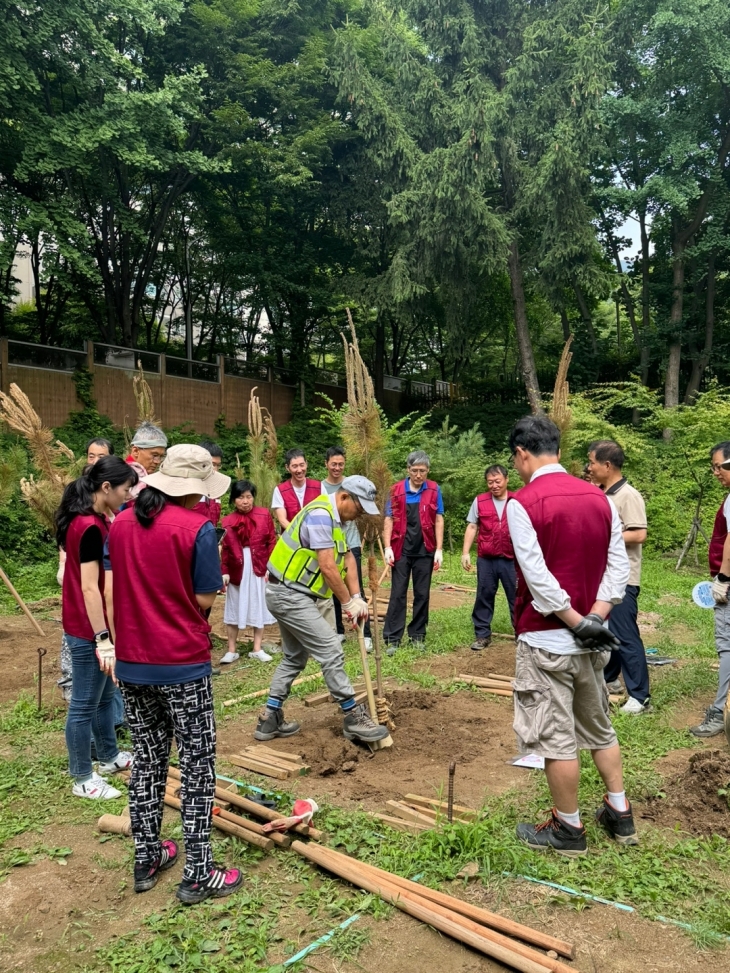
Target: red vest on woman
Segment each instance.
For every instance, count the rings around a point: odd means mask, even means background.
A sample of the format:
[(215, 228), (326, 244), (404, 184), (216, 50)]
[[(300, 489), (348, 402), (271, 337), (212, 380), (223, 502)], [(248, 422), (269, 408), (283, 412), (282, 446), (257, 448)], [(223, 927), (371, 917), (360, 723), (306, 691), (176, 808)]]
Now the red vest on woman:
[(254, 574), (260, 578), (265, 575), (269, 558), (277, 540), (271, 515), (267, 509), (262, 507), (254, 507), (248, 515), (233, 511), (223, 519), (222, 526), (228, 530), (222, 543), (221, 558), (222, 573), (229, 575), (231, 584), (239, 586), (242, 582), (243, 570), (243, 551), (246, 546), (250, 548)]
[(196, 601), (192, 580), (192, 564), (195, 541), (202, 524), (199, 513), (168, 503), (148, 529), (138, 523), (133, 508), (125, 510), (116, 517), (109, 535), (109, 550), (113, 580), (113, 598), (116, 657), (123, 662), (159, 665), (192, 665), (210, 661), (209, 625)]
[(192, 509), (201, 514), (212, 523), (214, 527), (218, 527), (221, 514), (221, 504), (219, 500), (208, 498), (202, 498)]
[[(419, 512), (424, 544), (427, 552), (432, 553), (436, 550), (435, 524), (438, 502), (438, 486), (435, 481), (426, 480), (420, 492), (419, 499)], [(391, 546), (396, 560), (401, 558), (407, 529), (406, 492), (406, 481), (402, 480), (393, 485), (390, 492), (391, 510), (393, 525), (391, 537)]]
[(725, 541), (728, 533), (727, 522), (724, 511), (724, 500), (716, 515), (713, 531), (708, 549), (708, 553), (710, 573), (713, 577), (719, 573), (722, 562)]
[[(477, 496), (478, 525), (477, 546), (478, 557), (501, 557), (514, 559), (514, 552), (509, 532), (506, 514), (506, 504), (503, 509), (501, 520), (498, 516), (493, 497), (489, 491)], [(514, 492), (508, 491), (506, 501), (515, 496)]]
[[(596, 486), (564, 473), (550, 473), (536, 477), (522, 489), (514, 502), (520, 502), (527, 512), (534, 527), (547, 567), (570, 597), (572, 607), (582, 615), (589, 613), (595, 601), (607, 564), (612, 522), (611, 503)], [(566, 627), (555, 615), (543, 616), (533, 608), (531, 595), (517, 563), (517, 589), (514, 612), (514, 626), (517, 637), (524, 633), (558, 629)]]
[[(79, 557), (79, 550), (82, 536), (89, 527), (96, 526), (101, 530), (103, 543), (106, 539), (110, 526), (108, 520), (100, 514), (93, 513), (84, 515), (77, 515), (72, 521), (68, 529), (65, 542), (66, 559), (62, 590), (62, 625), (64, 633), (74, 637), (93, 640), (95, 633), (88, 616), (81, 587), (81, 567)], [(107, 624), (106, 604), (104, 600), (105, 576), (103, 565), (99, 562), (99, 586), (104, 612), (105, 624)]]
[(291, 480), (284, 481), (279, 484), (279, 489), (284, 505), (287, 520), (291, 522), (303, 507), (322, 494), (321, 481), (307, 478), (303, 502), (300, 506), (299, 500), (296, 494)]

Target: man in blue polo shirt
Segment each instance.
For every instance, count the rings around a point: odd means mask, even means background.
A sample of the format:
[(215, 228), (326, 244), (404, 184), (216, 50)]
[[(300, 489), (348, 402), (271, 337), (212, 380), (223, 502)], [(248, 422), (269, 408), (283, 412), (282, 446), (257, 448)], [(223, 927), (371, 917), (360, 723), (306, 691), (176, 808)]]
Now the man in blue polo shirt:
[(443, 562), (444, 507), (439, 485), (427, 478), (430, 467), (430, 459), (424, 451), (413, 451), (407, 458), (408, 477), (392, 486), (386, 508), (383, 529), (386, 561), (392, 568), (391, 593), (383, 633), (389, 656), (393, 655), (400, 643), (405, 627), (409, 578), (413, 576), (413, 617), (408, 629), (408, 637), (415, 647), (423, 650), (428, 624), (431, 576), (434, 570), (439, 570)]

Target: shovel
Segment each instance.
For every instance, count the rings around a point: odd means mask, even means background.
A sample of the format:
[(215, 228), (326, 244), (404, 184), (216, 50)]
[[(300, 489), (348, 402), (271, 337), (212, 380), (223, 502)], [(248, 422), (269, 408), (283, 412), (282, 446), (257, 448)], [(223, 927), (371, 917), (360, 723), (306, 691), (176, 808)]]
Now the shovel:
[[(357, 629), (358, 639), (363, 667), (363, 672), (368, 702), (368, 706), (372, 720), (376, 723), (378, 723), (377, 711), (369, 666), (369, 661), (364, 638), (364, 620), (358, 623)], [(393, 738), (389, 735), (383, 739), (376, 741), (365, 741), (372, 750), (377, 750), (393, 746)]]

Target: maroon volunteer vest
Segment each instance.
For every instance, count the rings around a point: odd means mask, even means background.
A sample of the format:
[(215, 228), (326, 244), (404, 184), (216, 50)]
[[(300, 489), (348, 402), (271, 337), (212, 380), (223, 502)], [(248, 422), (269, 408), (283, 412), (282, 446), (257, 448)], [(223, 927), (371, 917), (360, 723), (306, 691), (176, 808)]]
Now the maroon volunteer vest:
[(291, 522), (302, 507), (306, 505), (321, 495), (322, 493), (321, 481), (307, 478), (303, 504), (300, 504), (291, 480), (284, 481), (279, 484), (279, 489), (284, 505), (287, 520)]
[[(570, 597), (572, 607), (582, 615), (589, 613), (594, 603), (607, 564), (612, 522), (611, 503), (597, 487), (565, 473), (549, 473), (536, 477), (521, 490), (516, 500), (525, 508), (535, 529), (547, 567)], [(517, 590), (514, 613), (515, 632), (518, 637), (524, 633), (560, 629), (566, 626), (555, 615), (543, 616), (532, 607), (532, 597), (517, 563)]]
[[(479, 557), (501, 557), (514, 559), (514, 553), (508, 526), (506, 512), (506, 504), (503, 509), (502, 518), (498, 517), (492, 493), (486, 492), (477, 496), (478, 523), (477, 552)], [(515, 493), (508, 491), (507, 501), (514, 497)]]
[[(419, 512), (424, 544), (427, 552), (432, 553), (436, 550), (435, 524), (438, 504), (438, 487), (435, 481), (426, 480), (419, 496)], [(406, 493), (406, 481), (402, 480), (393, 485), (390, 492), (391, 509), (393, 524), (391, 539), (391, 545), (395, 559), (399, 560), (402, 554), (407, 528)]]
[(218, 526), (221, 514), (221, 504), (218, 499), (206, 498), (200, 500), (192, 509), (196, 512), (202, 515), (212, 523), (214, 527)]
[(714, 577), (720, 570), (722, 562), (725, 541), (728, 533), (727, 522), (724, 512), (724, 501), (716, 515), (712, 534), (709, 545), (708, 554), (710, 574)]
[(265, 575), (269, 558), (276, 543), (276, 536), (270, 511), (262, 507), (254, 507), (247, 516), (236, 512), (226, 515), (221, 524), (228, 530), (223, 541), (221, 556), (222, 571), (230, 576), (230, 584), (241, 585), (243, 570), (243, 550), (245, 545), (250, 548), (254, 574), (260, 578)]
[[(101, 515), (94, 513), (75, 517), (69, 527), (65, 540), (66, 562), (62, 590), (62, 625), (64, 634), (93, 641), (95, 633), (88, 617), (81, 586), (81, 570), (79, 556), (79, 550), (82, 536), (89, 527), (96, 526), (101, 530), (103, 542), (109, 533), (109, 522)], [(105, 575), (102, 563), (99, 563), (99, 588), (104, 608), (104, 616), (106, 624), (106, 605), (104, 601)]]
[(210, 661), (209, 625), (196, 601), (192, 580), (192, 564), (195, 541), (202, 524), (199, 513), (168, 503), (148, 529), (138, 523), (133, 509), (126, 510), (117, 516), (109, 533), (109, 549), (113, 578), (113, 596), (116, 657), (123, 662), (162, 665), (192, 665)]

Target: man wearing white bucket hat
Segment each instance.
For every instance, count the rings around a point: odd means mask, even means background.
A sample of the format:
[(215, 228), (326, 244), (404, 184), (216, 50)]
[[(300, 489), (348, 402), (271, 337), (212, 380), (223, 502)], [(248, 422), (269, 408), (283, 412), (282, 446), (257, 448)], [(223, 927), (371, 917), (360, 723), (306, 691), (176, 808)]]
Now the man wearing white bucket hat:
[(202, 496), (218, 499), (229, 487), (231, 478), (215, 471), (208, 451), (196, 445), (177, 445), (170, 448), (158, 471), (149, 474), (134, 506), (118, 516), (109, 534), (107, 567), (113, 612), (107, 658), (110, 675), (115, 671), (125, 700), (137, 763), (129, 783), (130, 816), (135, 847), (134, 887), (140, 893), (155, 886), (160, 872), (174, 865), (178, 854), (175, 841), (159, 841), (172, 734), (177, 740), (181, 778), (181, 810), (186, 856), (183, 877), (176, 894), (181, 901), (188, 904), (230, 894), (242, 885), (242, 871), (214, 865), (210, 841), (215, 780), (215, 752), (216, 734), (211, 683), (211, 649), (206, 611), (211, 608), (222, 582), (216, 534), (211, 522), (192, 510)]

